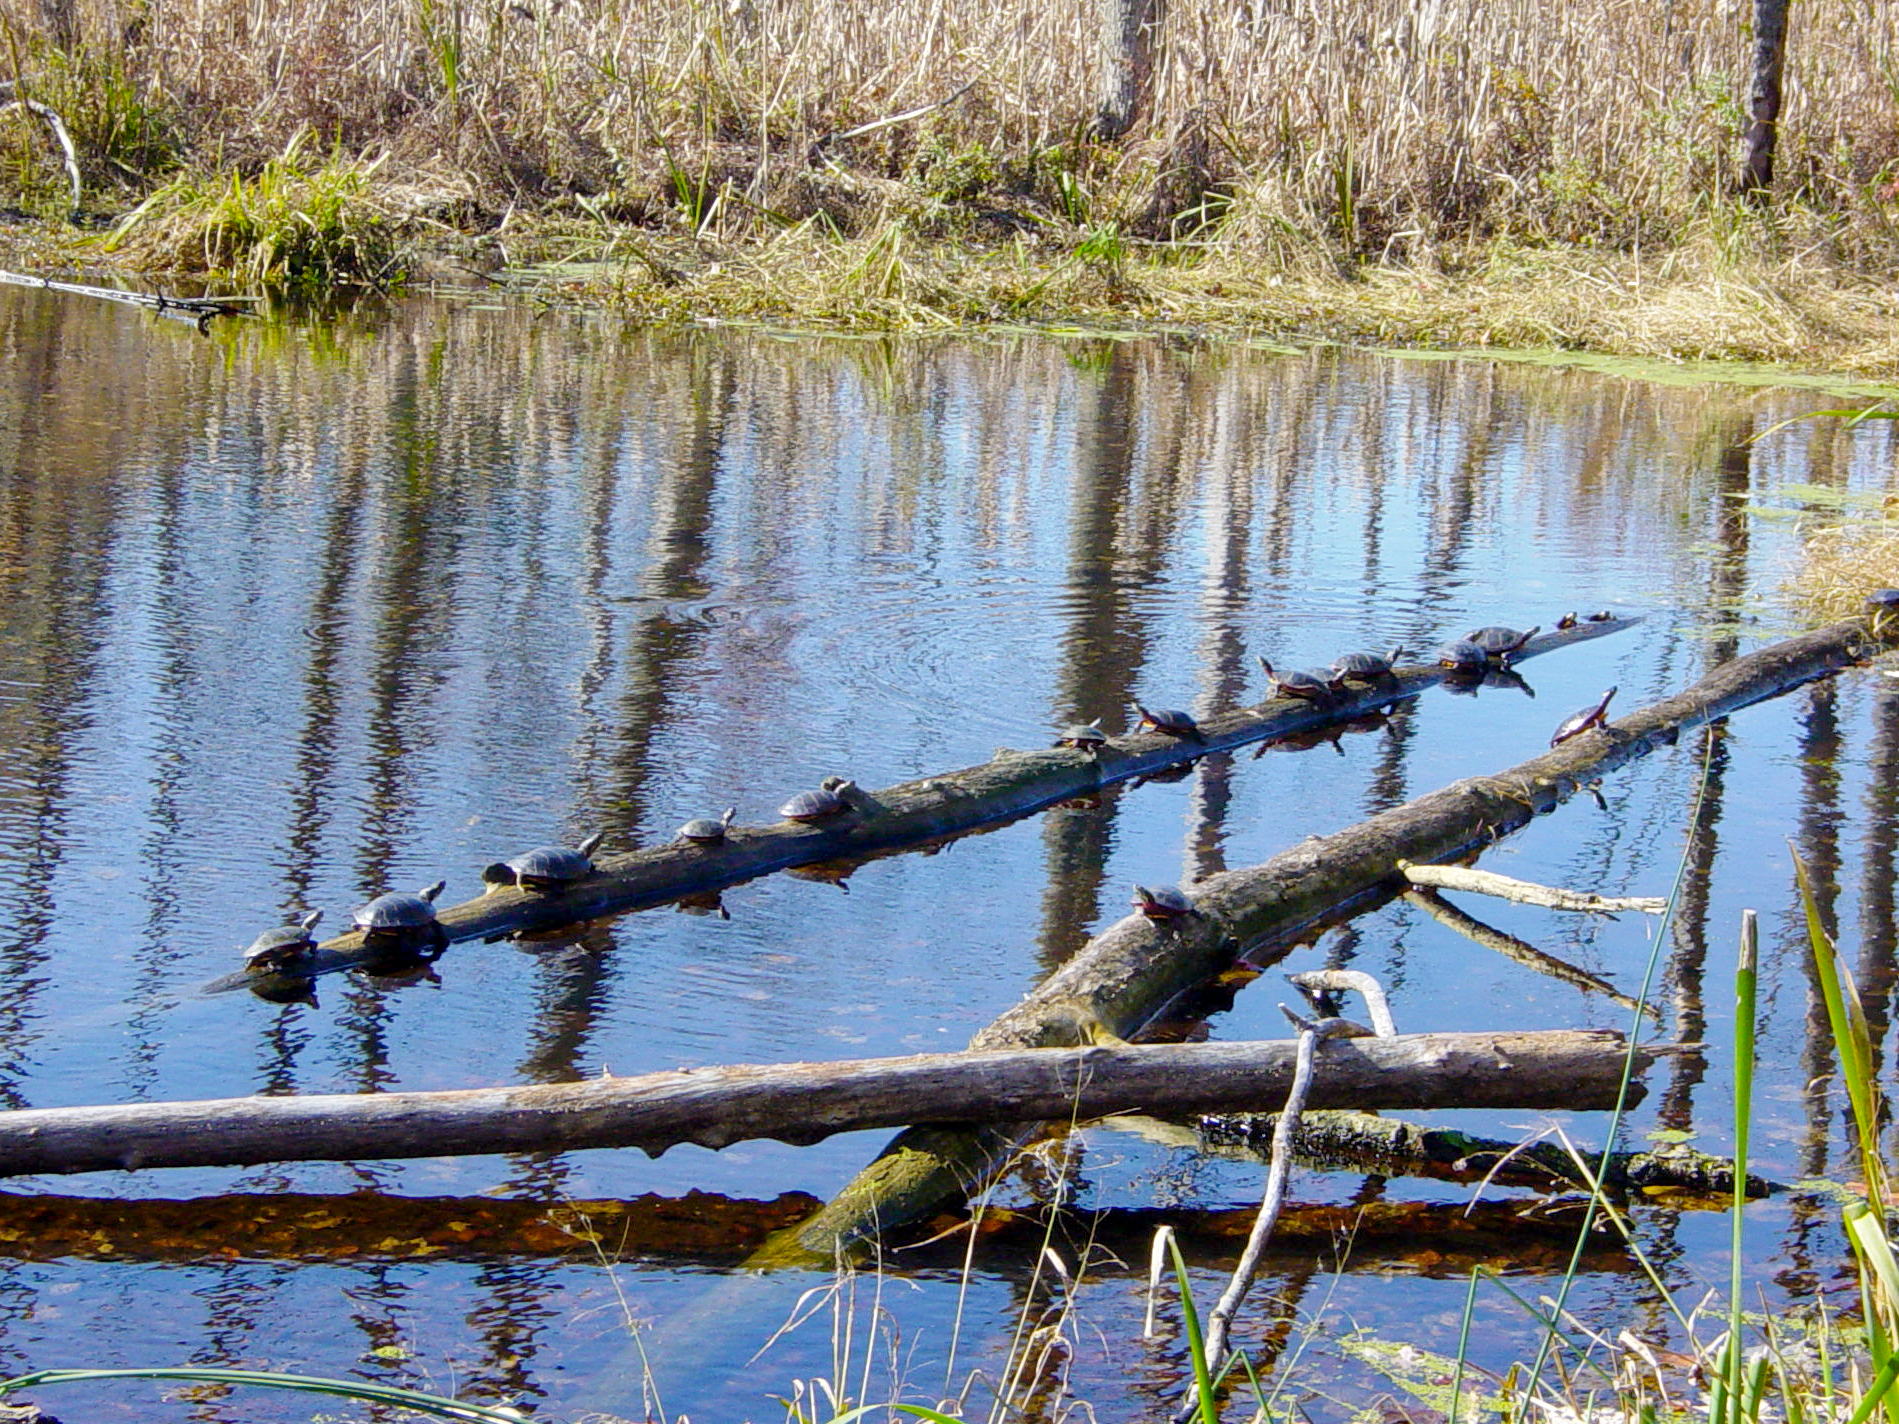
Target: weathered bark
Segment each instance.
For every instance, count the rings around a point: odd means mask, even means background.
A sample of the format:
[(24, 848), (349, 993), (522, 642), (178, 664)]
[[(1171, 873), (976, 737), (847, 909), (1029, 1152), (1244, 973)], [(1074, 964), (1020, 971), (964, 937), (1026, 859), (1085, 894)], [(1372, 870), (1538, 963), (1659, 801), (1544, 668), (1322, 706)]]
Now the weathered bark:
[[(1285, 697), (1204, 720), (1198, 740), (1144, 732), (1117, 737), (1094, 753), (1061, 748), (1042, 751), (999, 749), (990, 762), (874, 791), (854, 790), (848, 812), (821, 822), (734, 826), (717, 846), (673, 843), (625, 854), (596, 856), (597, 874), (559, 894), (545, 895), (504, 888), (438, 912), (451, 942), (550, 930), (585, 920), (715, 891), (789, 867), (872, 856), (1006, 822), (1112, 784), (1180, 765), (1209, 752), (1243, 746), (1351, 717), (1418, 694), (1446, 680), (1437, 667), (1408, 666), (1382, 685), (1362, 686), (1323, 704)], [(231, 973), (205, 986), (205, 993), (247, 988), (272, 996), (298, 992), (311, 976), (372, 965), (358, 932), (328, 939), (297, 975)], [(1590, 621), (1534, 638), (1517, 660), (1629, 628), (1636, 619)]]
[(1782, 100), (1782, 79), (1789, 0), (1755, 0), (1753, 69), (1749, 103), (1750, 124), (1746, 134), (1741, 193), (1764, 203), (1771, 187)]
[(1097, 16), (1100, 83), (1094, 132), (1098, 138), (1111, 142), (1126, 135), (1148, 102), (1160, 30), (1165, 14), (1165, 0), (1094, 0)]
[[(1443, 861), (1480, 848), (1560, 804), (1588, 781), (1729, 713), (1839, 669), (1884, 644), (1865, 618), (1854, 617), (1726, 663), (1690, 689), (1494, 776), (1472, 777), (1329, 836), (1314, 837), (1254, 867), (1218, 875), (1192, 888), (1197, 915), (1156, 925), (1135, 914), (1112, 926), (972, 1041), (978, 1048), (1072, 1043), (1079, 1028), (1129, 1037), (1155, 1018), (1172, 998), (1228, 965), (1241, 947), (1281, 944), (1353, 902), (1402, 888), (1398, 861)], [(1038, 1125), (1024, 1122), (1007, 1129), (915, 1128), (900, 1135), (813, 1218), (760, 1253), (761, 1264), (827, 1258), (987, 1178)]]
[[(683, 1141), (714, 1148), (759, 1136), (806, 1144), (836, 1132), (933, 1119), (1092, 1118), (1123, 1111), (1174, 1112), (1252, 1108), (1283, 1102), (1292, 1074), (1294, 1043), (1277, 1042), (1096, 1047), (1064, 1052), (1021, 1049), (828, 1063), (714, 1067), (576, 1083), (440, 1092), (262, 1097), (29, 1110), (0, 1114), (0, 1176), (309, 1160), (352, 1160), (633, 1146), (655, 1155)], [(1328, 1045), (1312, 1100), (1321, 1107), (1542, 1107), (1612, 1105), (1621, 1074), (1625, 1046), (1613, 1032), (1556, 1031), (1537, 1033), (1423, 1035)]]
[[(1303, 1160), (1328, 1166), (1413, 1174), (1460, 1182), (1484, 1179), (1548, 1190), (1587, 1190), (1588, 1180), (1568, 1151), (1556, 1142), (1515, 1143), (1353, 1111), (1309, 1114), (1294, 1131), (1294, 1150)], [(1681, 1144), (1673, 1144), (1651, 1151), (1610, 1153), (1605, 1165), (1598, 1150), (1579, 1148), (1583, 1160), (1609, 1190), (1620, 1192), (1635, 1188), (1678, 1192), (1709, 1199), (1719, 1210), (1732, 1202), (1733, 1163)], [(1264, 1156), (1277, 1129), (1277, 1114), (1209, 1115), (1198, 1122), (1197, 1133), (1211, 1147), (1238, 1145)], [(1758, 1199), (1786, 1189), (1782, 1184), (1749, 1175), (1746, 1195)]]

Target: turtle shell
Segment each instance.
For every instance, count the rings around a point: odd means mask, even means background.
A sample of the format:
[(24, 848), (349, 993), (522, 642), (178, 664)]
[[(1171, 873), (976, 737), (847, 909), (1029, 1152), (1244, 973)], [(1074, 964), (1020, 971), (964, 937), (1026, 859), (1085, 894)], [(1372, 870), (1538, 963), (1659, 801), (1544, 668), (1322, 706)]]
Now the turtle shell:
[(1485, 670), (1489, 662), (1488, 656), (1482, 647), (1470, 640), (1457, 640), (1445, 645), (1438, 650), (1435, 660), (1438, 667), (1459, 672), (1479, 673)]
[(780, 808), (780, 815), (786, 819), (804, 822), (819, 820), (843, 812), (847, 807), (847, 803), (837, 792), (828, 788), (820, 788), (797, 793)]
[(1143, 725), (1168, 735), (1186, 737), (1199, 737), (1197, 721), (1185, 710), (1167, 708), (1150, 709), (1135, 701), (1134, 705)]
[(375, 898), (354, 912), (353, 921), (355, 928), (367, 932), (409, 930), (433, 925), (436, 920), (433, 901), (445, 887), (446, 881), (439, 881), (415, 893), (391, 892)]
[(1520, 650), (1539, 631), (1540, 625), (1523, 632), (1504, 626), (1488, 626), (1474, 630), (1466, 635), (1465, 640), (1478, 646), (1489, 658), (1501, 658)]
[(522, 888), (546, 893), (557, 891), (586, 878), (595, 871), (591, 856), (604, 837), (604, 832), (598, 832), (582, 841), (578, 848), (554, 845), (538, 847), (507, 861), (489, 865), (483, 872), (483, 879), (492, 886), (517, 885)]
[(1348, 652), (1337, 659), (1330, 670), (1338, 681), (1353, 680), (1372, 682), (1389, 677), (1398, 659), (1404, 655), (1405, 649), (1401, 646), (1392, 649), (1388, 655), (1360, 652)]
[(1563, 721), (1552, 735), (1549, 746), (1554, 747), (1593, 728), (1602, 726), (1606, 719), (1606, 709), (1618, 689), (1612, 686), (1594, 706), (1579, 710)]
[(313, 910), (303, 916), (298, 923), (268, 930), (258, 936), (245, 950), (245, 967), (256, 970), (273, 969), (302, 959), (316, 947), (311, 931), (322, 915), (321, 910)]
[(1108, 738), (1098, 720), (1085, 724), (1073, 724), (1064, 729), (1056, 745), (1091, 751), (1107, 743)]
[(736, 814), (735, 808), (728, 807), (723, 813), (721, 818), (697, 817), (686, 822), (680, 828), (675, 839), (701, 844), (716, 844), (725, 840), (727, 829)]
[(1174, 886), (1149, 887), (1135, 884), (1130, 902), (1138, 911), (1150, 920), (1165, 921), (1193, 915), (1197, 913), (1191, 901), (1183, 891)]

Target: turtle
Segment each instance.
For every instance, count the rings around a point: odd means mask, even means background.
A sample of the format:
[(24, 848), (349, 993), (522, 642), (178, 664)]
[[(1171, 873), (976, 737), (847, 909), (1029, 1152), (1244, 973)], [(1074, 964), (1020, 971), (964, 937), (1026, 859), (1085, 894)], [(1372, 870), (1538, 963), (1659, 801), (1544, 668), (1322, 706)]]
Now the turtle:
[(1198, 740), (1203, 740), (1202, 734), (1195, 719), (1186, 711), (1175, 709), (1150, 709), (1135, 701), (1133, 705), (1140, 718), (1140, 726), (1145, 729), (1151, 729), (1169, 736)]
[(1288, 697), (1311, 701), (1324, 701), (1343, 691), (1344, 677), (1324, 671), (1310, 669), (1292, 670), (1281, 676), (1264, 657), (1255, 655), (1270, 682), (1269, 697)]
[(1575, 628), (1580, 621), (1578, 614), (1573, 610), (1562, 615), (1555, 621), (1554, 628), (1558, 631), (1565, 631)]
[(796, 794), (780, 808), (780, 815), (786, 819), (801, 822), (817, 821), (844, 812), (850, 808), (846, 793), (855, 789), (855, 783), (847, 780), (832, 781), (827, 778), (827, 783), (816, 790), (808, 790)]
[(315, 942), (310, 932), (322, 916), (322, 910), (313, 910), (302, 916), (296, 923), (269, 930), (259, 935), (245, 950), (245, 970), (252, 973), (270, 973), (289, 968), (308, 958), (315, 949)]
[(1616, 615), (1607, 609), (1588, 614), (1585, 621), (1598, 623), (1614, 621)]
[(680, 827), (675, 836), (675, 843), (687, 843), (708, 846), (718, 845), (725, 840), (727, 831), (736, 814), (736, 807), (728, 807), (719, 818), (697, 817), (689, 820)]
[(1488, 626), (1477, 629), (1465, 635), (1465, 640), (1478, 646), (1489, 659), (1506, 666), (1513, 655), (1523, 648), (1540, 629), (1540, 624), (1522, 632), (1505, 626)]
[(1145, 918), (1158, 923), (1168, 923), (1200, 914), (1183, 890), (1173, 886), (1147, 887), (1137, 883), (1133, 885), (1130, 902)]
[(1058, 747), (1065, 747), (1078, 750), (1091, 757), (1096, 756), (1100, 748), (1108, 743), (1109, 738), (1101, 726), (1101, 718), (1096, 718), (1092, 722), (1073, 724), (1065, 728), (1054, 744)]
[(550, 846), (537, 847), (508, 861), (490, 864), (482, 871), (482, 878), (492, 889), (510, 886), (545, 894), (558, 893), (594, 874), (592, 855), (604, 838), (604, 832), (597, 832), (581, 842), (578, 847)]
[(1871, 616), (1871, 629), (1874, 637), (1883, 637), (1888, 620), (1899, 616), (1899, 589), (1881, 588), (1870, 593), (1864, 601), (1864, 611)]
[(1339, 657), (1330, 668), (1337, 682), (1356, 681), (1375, 683), (1388, 679), (1399, 659), (1408, 651), (1401, 645), (1393, 648), (1385, 655), (1361, 652), (1349, 652)]
[(1599, 702), (1590, 707), (1579, 710), (1564, 720), (1551, 736), (1550, 745), (1554, 747), (1593, 728), (1599, 728), (1605, 725), (1607, 708), (1618, 689), (1612, 686), (1604, 693)]
[(1484, 649), (1471, 640), (1457, 640), (1441, 646), (1436, 653), (1435, 662), (1438, 667), (1462, 675), (1479, 676), (1489, 668), (1489, 659)]
[(353, 927), (363, 932), (365, 948), (383, 952), (417, 956), (428, 962), (439, 957), (448, 945), (447, 932), (435, 917), (433, 902), (445, 887), (447, 881), (440, 880), (414, 894), (394, 892), (377, 897), (353, 912)]

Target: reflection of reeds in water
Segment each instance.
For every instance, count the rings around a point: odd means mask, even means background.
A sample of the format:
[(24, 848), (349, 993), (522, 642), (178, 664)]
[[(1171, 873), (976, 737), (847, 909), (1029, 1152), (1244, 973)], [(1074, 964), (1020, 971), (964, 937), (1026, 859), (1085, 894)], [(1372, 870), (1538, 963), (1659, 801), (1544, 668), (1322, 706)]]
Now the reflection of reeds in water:
[[(162, 23), (129, 23), (104, 0), (41, 7), (77, 18), (68, 28), (93, 67), (47, 64), (48, 79), (87, 93), (61, 96), (109, 153), (170, 117), (185, 149), (219, 147), (227, 161), (260, 163), (307, 128), (353, 152), (393, 146), (414, 207), (449, 217), (477, 191), (503, 199), (579, 191), (594, 210), (637, 219), (672, 209), (702, 233), (757, 226), (889, 200), (892, 172), (945, 196), (1033, 192), (1075, 224), (1129, 219), (1144, 209), (1144, 191), (1110, 212), (1074, 139), (1095, 115), (1099, 22), (1088, 0), (1038, 5), (882, 3), (877, 0), (731, 0), (724, 4), (510, 3), (506, 0), (298, 0), (272, 7), (267, 25), (234, 0), (167, 9)], [(1204, 166), (1238, 198), (1230, 214), (1256, 245), (1296, 250), (1318, 237), (1376, 256), (1417, 239), (1502, 221), (1535, 237), (1650, 243), (1702, 213), (1737, 159), (1747, 39), (1730, 6), (1697, 0), (1662, 8), (1609, 3), (1368, 0), (1349, 5), (1178, 0), (1164, 17), (1147, 126), (1134, 129), (1133, 163), (1148, 191), (1168, 163)], [(1885, 161), (1899, 107), (1888, 81), (1897, 24), (1890, 4), (1818, 0), (1803, 7), (1789, 46), (1781, 169), (1798, 172), (1809, 202), (1847, 208)], [(943, 110), (835, 145), (859, 179), (835, 184), (806, 160), (819, 137), (945, 99), (970, 86)]]

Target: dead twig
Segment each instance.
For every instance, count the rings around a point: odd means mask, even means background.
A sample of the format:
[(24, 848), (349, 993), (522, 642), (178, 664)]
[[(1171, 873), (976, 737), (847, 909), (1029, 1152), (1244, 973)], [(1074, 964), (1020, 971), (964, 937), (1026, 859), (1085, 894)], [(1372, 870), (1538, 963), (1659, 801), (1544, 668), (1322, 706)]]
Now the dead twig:
[(1463, 890), (1549, 908), (1588, 913), (1611, 913), (1628, 910), (1660, 915), (1668, 903), (1661, 897), (1611, 897), (1544, 886), (1468, 867), (1418, 864), (1400, 859), (1397, 867), (1411, 884), (1422, 887)]

